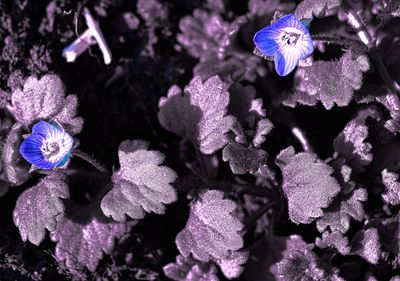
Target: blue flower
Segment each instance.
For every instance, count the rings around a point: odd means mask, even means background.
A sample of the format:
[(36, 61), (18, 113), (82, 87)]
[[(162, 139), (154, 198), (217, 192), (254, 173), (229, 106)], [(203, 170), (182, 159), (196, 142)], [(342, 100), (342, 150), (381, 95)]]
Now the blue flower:
[(273, 24), (263, 28), (256, 33), (253, 39), (253, 41), (259, 51), (265, 56), (274, 57), (276, 72), (281, 76), (286, 76), (295, 68), (299, 60), (304, 59), (311, 55), (314, 49), (310, 33), (304, 23), (297, 18), (294, 14), (289, 14), (279, 19)]
[(21, 145), (19, 151), (23, 158), (36, 167), (45, 170), (61, 167), (66, 163), (71, 156), (71, 150), (73, 146), (73, 138), (67, 133), (64, 130), (61, 126), (56, 123), (50, 123), (43, 121), (39, 121), (33, 126), (31, 135), (26, 138)]

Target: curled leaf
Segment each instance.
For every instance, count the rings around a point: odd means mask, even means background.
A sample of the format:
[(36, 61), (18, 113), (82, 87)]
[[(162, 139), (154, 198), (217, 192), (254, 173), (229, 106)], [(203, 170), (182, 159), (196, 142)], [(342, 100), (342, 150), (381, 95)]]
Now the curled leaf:
[(27, 167), (21, 163), (22, 158), (19, 152), (19, 148), (22, 141), (22, 127), (20, 123), (15, 123), (12, 127), (6, 139), (2, 148), (2, 173), (3, 179), (12, 185), (18, 186), (24, 183), (29, 177), (29, 173)]
[(170, 184), (175, 181), (177, 176), (173, 170), (165, 166), (159, 166), (164, 162), (165, 156), (158, 151), (148, 150), (149, 142), (138, 140), (131, 141), (126, 140), (120, 144), (119, 153), (120, 169), (112, 175), (113, 187), (110, 192), (105, 195), (101, 202), (101, 208), (106, 216), (110, 216), (117, 221), (125, 221), (125, 214), (135, 219), (142, 219), (146, 212), (153, 212), (159, 214), (163, 214), (166, 210), (164, 204), (170, 204), (176, 200), (176, 192)]
[(236, 209), (236, 203), (230, 200), (224, 198), (224, 193), (216, 190), (211, 190), (201, 195), (199, 199), (192, 205), (188, 221), (184, 229), (176, 236), (176, 244), (181, 254), (185, 257), (192, 253), (195, 259), (205, 262), (212, 260), (218, 260), (230, 258), (230, 252), (242, 248), (243, 244), (243, 240), (239, 232), (243, 227), (242, 223), (230, 214)]
[(14, 223), (19, 229), (21, 237), (23, 241), (29, 241), (35, 245), (39, 245), (45, 237), (46, 229), (50, 231), (54, 231), (57, 223), (56, 218), (58, 216), (63, 216), (64, 212), (64, 205), (61, 199), (65, 199), (69, 197), (69, 191), (68, 186), (65, 181), (64, 177), (57, 173), (53, 173), (40, 180), (38, 184), (24, 191), (18, 198), (13, 214)]
[(328, 165), (319, 161), (315, 155), (310, 153), (303, 153), (295, 154), (294, 147), (289, 147), (279, 153), (276, 160), (277, 165), (281, 168), (283, 176), (283, 190), (288, 200), (289, 216), (292, 221), (296, 223), (302, 223), (306, 224), (310, 223), (324, 214), (322, 208), (327, 208), (341, 189), (336, 179), (331, 176), (333, 169)]

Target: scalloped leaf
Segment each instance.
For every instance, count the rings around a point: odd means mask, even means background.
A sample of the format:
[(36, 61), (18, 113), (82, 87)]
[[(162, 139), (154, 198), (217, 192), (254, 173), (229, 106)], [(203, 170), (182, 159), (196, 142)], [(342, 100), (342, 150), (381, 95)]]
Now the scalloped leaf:
[(170, 263), (164, 266), (163, 270), (166, 276), (176, 281), (219, 281), (217, 275), (217, 270), (215, 266), (211, 263), (204, 263), (193, 259), (191, 255), (185, 257), (181, 255), (177, 255), (175, 263)]
[(119, 153), (120, 169), (112, 175), (113, 187), (110, 192), (105, 195), (101, 202), (101, 209), (106, 216), (110, 216), (117, 221), (125, 221), (125, 214), (135, 219), (142, 219), (146, 212), (153, 212), (157, 214), (163, 214), (165, 211), (165, 204), (169, 204), (177, 200), (176, 190), (170, 185), (177, 177), (175, 172), (167, 166), (160, 166), (164, 161), (165, 157), (162, 153), (152, 150), (148, 150), (149, 143), (141, 140), (125, 140), (120, 144)]
[(22, 139), (22, 125), (19, 123), (15, 123), (12, 127), (6, 139), (2, 148), (2, 175), (3, 179), (9, 183), (14, 186), (18, 186), (22, 184), (29, 179), (29, 173), (27, 167), (23, 164), (19, 163), (22, 158), (19, 153), (19, 149)]
[(224, 193), (216, 190), (212, 190), (206, 192), (192, 205), (188, 221), (184, 229), (176, 236), (176, 244), (180, 253), (186, 257), (192, 253), (195, 259), (205, 262), (212, 260), (218, 260), (230, 258), (230, 253), (243, 247), (243, 239), (239, 233), (243, 227), (242, 223), (230, 214), (236, 209), (236, 203), (228, 199), (224, 199)]
[(18, 228), (23, 241), (29, 241), (35, 245), (39, 245), (45, 237), (46, 233), (46, 229), (54, 232), (57, 222), (55, 217), (64, 215), (64, 204), (61, 199), (69, 198), (69, 191), (68, 186), (63, 175), (57, 173), (53, 173), (40, 180), (38, 184), (24, 191), (18, 198), (13, 214), (14, 223)]
[(82, 130), (83, 120), (81, 117), (76, 117), (77, 113), (77, 107), (78, 103), (76, 95), (65, 96), (65, 87), (58, 75), (48, 74), (39, 79), (33, 76), (28, 77), (24, 83), (23, 89), (18, 89), (13, 92), (11, 98), (11, 104), (8, 108), (17, 121), (21, 122), (26, 128), (35, 122), (41, 120), (48, 120), (55, 119), (64, 126), (67, 131), (72, 134), (77, 134)]
[(229, 93), (227, 92), (223, 83), (217, 75), (210, 78), (203, 83), (200, 77), (196, 76), (190, 81), (189, 85), (185, 87), (183, 95), (179, 87), (174, 85), (169, 90), (167, 96), (160, 99), (159, 104), (158, 120), (165, 129), (178, 135), (190, 139), (200, 150), (203, 154), (211, 154), (225, 146), (227, 142), (224, 137), (226, 133), (230, 131), (234, 121), (234, 117), (227, 115), (227, 107), (229, 103)]
[(332, 9), (336, 8), (340, 6), (342, 1), (340, 0), (303, 0), (296, 8), (295, 13), (298, 18), (303, 19), (310, 19), (314, 17), (312, 16), (320, 17), (324, 17), (330, 15), (332, 11)]
[(358, 90), (362, 87), (363, 74), (370, 69), (368, 58), (364, 55), (355, 55), (352, 50), (347, 50), (341, 58), (337, 61), (314, 61), (310, 67), (299, 68), (296, 74), (295, 91), (290, 97), (283, 102), (284, 105), (295, 107), (297, 103), (308, 105), (314, 105), (319, 99), (326, 109), (331, 109), (335, 104), (341, 107), (347, 106), (353, 98), (354, 90)]
[(68, 210), (73, 212), (65, 217), (61, 216), (57, 216), (57, 227), (51, 234), (52, 241), (56, 242), (55, 255), (58, 262), (64, 263), (71, 272), (76, 272), (81, 271), (85, 267), (94, 272), (100, 260), (102, 260), (104, 253), (110, 254), (114, 247), (114, 240), (120, 237), (127, 232), (127, 227), (125, 223), (117, 223), (103, 216), (97, 206), (79, 206), (72, 203), (68, 206)]
[(330, 166), (324, 163), (320, 162), (315, 154), (307, 153), (303, 153), (295, 154), (294, 147), (289, 147), (279, 153), (276, 159), (276, 164), (281, 168), (283, 176), (283, 191), (288, 200), (289, 217), (293, 222), (297, 224), (301, 223), (306, 224), (310, 223), (323, 215), (322, 208), (327, 208), (335, 196), (339, 193), (340, 189), (339, 183), (330, 175), (335, 171)]

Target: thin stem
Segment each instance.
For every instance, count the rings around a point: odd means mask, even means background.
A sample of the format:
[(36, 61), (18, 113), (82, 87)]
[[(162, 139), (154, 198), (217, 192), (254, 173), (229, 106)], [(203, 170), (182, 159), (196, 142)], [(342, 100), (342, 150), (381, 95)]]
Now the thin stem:
[(382, 97), (376, 99), (383, 104), (391, 113), (391, 116), (394, 118), (399, 115), (400, 105), (400, 100), (397, 94), (397, 92), (394, 86), (394, 83), (383, 61), (381, 56), (376, 48), (376, 40), (373, 40), (366, 27), (362, 19), (359, 14), (355, 12), (351, 4), (347, 0), (343, 0), (343, 5), (344, 9), (347, 14), (348, 20), (349, 25), (354, 29), (360, 39), (368, 48), (370, 56), (377, 70), (389, 93)]
[(106, 168), (104, 167), (94, 159), (94, 158), (87, 154), (79, 150), (75, 149), (72, 153), (73, 155), (87, 162), (93, 166), (98, 170), (103, 173), (109, 174)]
[(315, 41), (319, 42), (330, 43), (343, 46), (351, 46), (366, 50), (365, 46), (357, 40), (346, 38), (341, 38), (328, 36), (322, 35), (312, 35), (312, 40)]
[[(104, 173), (92, 172), (93, 171), (74, 169), (62, 169), (64, 170), (59, 170), (63, 173), (68, 176), (77, 176), (85, 178), (92, 180), (97, 180), (99, 181), (108, 180), (110, 177)], [(35, 170), (34, 173), (45, 175), (49, 175), (49, 174), (53, 173), (53, 171), (45, 170)]]
[(260, 218), (269, 210), (275, 205), (278, 203), (275, 201), (270, 201), (259, 209), (254, 213), (247, 217), (245, 221), (244, 222), (244, 227), (242, 231), (240, 232), (243, 234), (246, 232), (255, 225), (259, 218)]

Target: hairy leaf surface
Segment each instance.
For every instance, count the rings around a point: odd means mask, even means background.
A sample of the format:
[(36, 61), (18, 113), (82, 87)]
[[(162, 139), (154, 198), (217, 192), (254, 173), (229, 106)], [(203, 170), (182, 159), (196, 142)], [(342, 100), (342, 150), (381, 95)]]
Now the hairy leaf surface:
[(243, 240), (239, 232), (243, 227), (242, 223), (230, 214), (236, 209), (236, 203), (228, 199), (224, 199), (224, 193), (216, 190), (212, 190), (205, 193), (192, 205), (188, 221), (184, 229), (176, 236), (176, 244), (180, 253), (184, 256), (191, 254), (197, 259), (204, 262), (212, 260), (217, 260), (229, 258), (230, 252), (242, 248), (243, 244)]
[(55, 230), (57, 222), (56, 219), (57, 216), (63, 216), (64, 212), (64, 204), (62, 200), (69, 197), (69, 189), (64, 177), (57, 173), (53, 173), (40, 180), (38, 184), (24, 191), (17, 200), (13, 215), (15, 225), (18, 227), (23, 241), (29, 241), (35, 245), (39, 245), (45, 237), (46, 233), (46, 229), (50, 231)]
[(331, 176), (333, 169), (328, 165), (318, 161), (316, 155), (309, 153), (303, 153), (295, 154), (294, 147), (288, 147), (279, 154), (276, 159), (277, 165), (281, 168), (283, 176), (283, 190), (288, 200), (289, 216), (293, 222), (307, 224), (322, 216), (323, 212), (322, 208), (327, 208), (335, 196), (340, 191), (340, 187), (336, 179)]
[(146, 212), (153, 212), (159, 214), (165, 213), (165, 204), (169, 204), (173, 202), (177, 199), (176, 192), (170, 184), (175, 181), (177, 176), (173, 170), (165, 166), (161, 166), (165, 158), (163, 154), (157, 151), (152, 150), (148, 150), (148, 142), (140, 140), (130, 141), (126, 140), (120, 144), (119, 153), (120, 169), (112, 175), (113, 187), (110, 192), (103, 197), (101, 204), (101, 208), (106, 216), (110, 216), (117, 221), (121, 221), (125, 220), (125, 214), (135, 219), (142, 219)]

